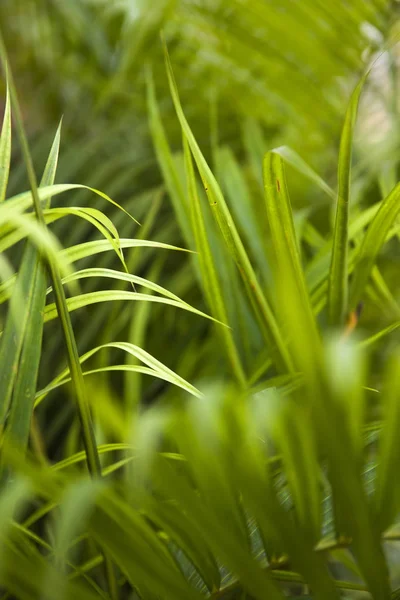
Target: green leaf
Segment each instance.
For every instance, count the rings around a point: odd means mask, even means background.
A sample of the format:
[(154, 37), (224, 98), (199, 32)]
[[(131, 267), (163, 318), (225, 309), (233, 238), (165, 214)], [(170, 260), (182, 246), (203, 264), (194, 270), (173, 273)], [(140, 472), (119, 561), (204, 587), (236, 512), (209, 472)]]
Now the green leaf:
[(213, 215), (220, 229), (230, 254), (236, 263), (243, 280), (245, 288), (254, 309), (259, 324), (276, 363), (279, 369), (284, 372), (293, 369), (292, 361), (287, 351), (284, 339), (273, 313), (258, 281), (243, 244), (228, 208), (220, 188), (205, 159), (193, 135), (182, 109), (168, 53), (165, 46), (165, 59), (171, 94), (182, 129), (189, 145), (201, 177)]
[(349, 306), (352, 311), (362, 297), (364, 290), (373, 268), (377, 257), (386, 239), (391, 228), (395, 223), (397, 217), (400, 211), (400, 184), (397, 184), (390, 194), (383, 200), (365, 235), (360, 248), (356, 255), (353, 280), (351, 285)]
[[(21, 331), (14, 334), (14, 343), (18, 335), (22, 336), (20, 354), (15, 354), (12, 372), (16, 372), (12, 403), (7, 426), (7, 436), (19, 442), (21, 448), (27, 447), (28, 443), (31, 417), (33, 409), (41, 352), (43, 329), (43, 312), (45, 304), (46, 287), (47, 279), (43, 260), (38, 251), (32, 244), (28, 241), (22, 260), (21, 270), (17, 280), (25, 273), (26, 281), (26, 289), (19, 290), (17, 286), (12, 293), (26, 298), (25, 313), (23, 320), (25, 326)], [(59, 150), (61, 122), (60, 122), (46, 165), (42, 180), (40, 185), (53, 185), (57, 164)], [(5, 335), (2, 343), (8, 353), (11, 345)], [(10, 319), (14, 318), (12, 311), (10, 311)], [(25, 260), (28, 266), (26, 271)]]
[[(180, 300), (178, 301), (168, 298), (133, 292), (113, 290), (101, 290), (99, 291), (86, 293), (66, 299), (66, 306), (69, 312), (101, 302), (105, 302), (121, 300), (132, 301), (142, 301), (153, 302), (172, 306), (183, 309), (211, 320), (216, 321), (213, 317), (207, 315), (201, 311)], [(44, 321), (47, 322), (56, 318), (59, 310), (54, 302), (46, 306), (44, 313)], [(226, 326), (224, 323), (219, 324)]]
[[(47, 259), (46, 264), (54, 290), (58, 313), (75, 393), (82, 430), (82, 435), (87, 455), (88, 467), (92, 475), (101, 474), (100, 461), (97, 453), (95, 439), (88, 405), (84, 387), (84, 382), (80, 367), (79, 358), (69, 313), (67, 308), (65, 295), (63, 290), (58, 262)], [(22, 115), (12, 72), (10, 70), (9, 75), (10, 94), (16, 121), (16, 127), (22, 150), (22, 154), (28, 177), (31, 193), (31, 198), (34, 208), (37, 221), (39, 225), (45, 228), (42, 205), (31, 154), (23, 123)], [(3, 67), (6, 71), (8, 60), (7, 51), (0, 32), (0, 56)], [(0, 207), (0, 211), (4, 209), (9, 203), (3, 203)], [(114, 588), (110, 584), (110, 589)]]
[[(209, 242), (205, 225), (201, 206), (197, 191), (196, 182), (191, 153), (186, 139), (184, 139), (184, 151), (187, 182), (190, 201), (191, 222), (195, 237), (196, 247), (199, 254), (199, 263), (203, 289), (205, 293), (214, 318), (224, 323), (228, 323), (227, 311), (225, 306), (223, 294), (216, 270), (211, 248)], [(228, 359), (236, 378), (240, 385), (244, 386), (246, 381), (246, 377), (243, 369), (238, 351), (233, 338), (232, 331), (227, 328), (219, 329), (219, 333), (224, 343)]]
[[(140, 372), (153, 375), (180, 387), (196, 397), (200, 397), (203, 395), (197, 389), (144, 350), (136, 345), (126, 342), (112, 342), (98, 346), (80, 357), (81, 365), (95, 354), (106, 348), (115, 348), (121, 350), (138, 359), (148, 367), (148, 369), (140, 368)], [(57, 376), (53, 382), (37, 393), (37, 400), (35, 405), (37, 406), (50, 391), (69, 381), (69, 370), (66, 369)], [(88, 374), (94, 372), (102, 372), (108, 369), (113, 369), (117, 370), (126, 368), (128, 370), (132, 367), (133, 372), (139, 368), (132, 365), (119, 365), (121, 366), (106, 367), (85, 373)]]
[(396, 351), (390, 358), (387, 366), (382, 395), (383, 401), (383, 426), (380, 436), (377, 466), (375, 501), (376, 516), (380, 532), (382, 532), (395, 522), (399, 510), (400, 490), (397, 479), (397, 470), (400, 458), (400, 450), (398, 442), (398, 432), (400, 424), (399, 398), (400, 392), (400, 355)]
[(177, 472), (173, 465), (158, 461), (153, 469), (153, 476), (156, 476), (157, 488), (161, 488), (169, 497), (175, 499), (181, 509), (187, 514), (192, 516), (201, 528), (203, 535), (210, 547), (240, 579), (244, 587), (255, 598), (262, 600), (268, 592), (268, 597), (274, 600), (282, 600), (283, 596), (239, 541), (233, 530), (225, 526), (213, 511), (206, 507), (194, 488), (190, 486), (186, 478)]
[[(31, 321), (31, 310), (35, 310), (34, 330), (37, 325), (37, 315), (41, 316), (39, 305), (41, 300), (44, 306), (45, 290), (42, 299), (35, 288), (31, 286), (32, 278), (34, 283), (38, 266), (36, 260), (36, 255), (29, 246), (27, 246), (11, 300), (6, 325), (0, 343), (0, 359), (2, 366), (0, 373), (0, 395), (1, 399), (0, 410), (0, 425), (3, 426), (9, 411), (18, 370), (24, 339), (27, 334), (27, 329), (33, 325)], [(20, 307), (20, 298), (25, 298), (24, 313), (17, 315), (17, 311)]]
[(348, 309), (348, 230), (351, 174), (351, 164), (353, 133), (361, 91), (367, 76), (366, 73), (356, 87), (352, 95), (347, 109), (340, 142), (338, 170), (338, 192), (331, 261), (328, 292), (328, 312), (330, 325), (344, 325)]
[[(126, 408), (127, 419), (131, 418), (138, 410), (142, 396), (142, 377), (139, 375), (132, 376), (128, 371), (139, 363), (137, 358), (127, 353), (125, 359), (126, 365), (129, 369), (124, 377), (124, 404)], [(146, 333), (150, 318), (152, 305), (149, 303), (140, 303), (134, 313), (130, 318), (129, 330), (127, 339), (128, 343), (144, 348), (146, 343), (147, 338)], [(149, 273), (149, 277), (153, 281), (158, 279), (164, 261), (158, 258)], [(130, 264), (131, 268), (137, 254), (132, 253)]]
[[(373, 597), (387, 600), (390, 596), (388, 574), (376, 519), (369, 502), (362, 477), (359, 448), (361, 414), (362, 403), (359, 399), (362, 392), (358, 391), (359, 398), (357, 398), (354, 406), (350, 407), (348, 394), (335, 382), (334, 386), (324, 384), (314, 404), (315, 410), (316, 426), (328, 461), (328, 475), (332, 489), (337, 532), (337, 536), (344, 536), (351, 539), (351, 547), (363, 577)], [(340, 347), (326, 354), (326, 381), (336, 373), (340, 373), (343, 356), (340, 346), (344, 342), (340, 339), (336, 343)], [(360, 368), (360, 364), (355, 361), (354, 365), (348, 365), (349, 371)], [(358, 377), (351, 374), (347, 376), (355, 382)]]
[(274, 153), (279, 155), (287, 163), (314, 183), (327, 195), (332, 199), (336, 201), (336, 195), (334, 191), (308, 164), (300, 155), (288, 146), (282, 146), (272, 149)]
[(103, 546), (107, 547), (115, 562), (127, 578), (131, 585), (140, 591), (142, 587), (149, 590), (156, 595), (164, 597), (169, 600), (199, 600), (203, 597), (188, 585), (166, 548), (153, 529), (144, 519), (116, 494), (108, 490), (99, 495), (98, 508), (91, 517), (89, 525), (92, 534)]
[[(94, 482), (86, 478), (73, 483), (68, 486), (60, 502), (60, 508), (55, 529), (54, 558), (57, 566), (61, 572), (66, 571), (67, 563), (71, 561), (75, 562), (75, 556), (77, 552), (77, 547), (73, 548), (75, 539), (84, 531), (89, 516), (95, 505), (97, 495), (100, 489), (99, 482)], [(47, 587), (51, 591), (53, 582), (50, 581)]]
[[(113, 246), (106, 240), (100, 240), (98, 241), (85, 242), (74, 246), (72, 246), (63, 250), (63, 255), (65, 255), (68, 261), (72, 263), (87, 257), (113, 249)], [(146, 247), (190, 252), (191, 251), (176, 246), (160, 242), (136, 239), (120, 239), (120, 248), (127, 248)]]
[(199, 572), (203, 580), (206, 584), (210, 592), (220, 587), (220, 573), (215, 558), (203, 538), (201, 530), (195, 520), (186, 517), (175, 504), (164, 502), (156, 502), (151, 496), (147, 496), (145, 503), (145, 511), (152, 520), (166, 532), (166, 533), (185, 553)]
[[(55, 184), (46, 186), (38, 189), (38, 196), (40, 203), (46, 205), (46, 201), (51, 198), (65, 192), (78, 189), (84, 189), (92, 192), (115, 206), (127, 215), (132, 220), (136, 223), (138, 222), (124, 209), (105, 194), (97, 189), (88, 186), (77, 184)], [(3, 203), (0, 207), (0, 223), (4, 220), (6, 220), (7, 211), (16, 211), (23, 212), (32, 207), (33, 205), (33, 199), (32, 192), (24, 192), (8, 199), (7, 203)]]
[[(61, 249), (57, 253), (58, 247), (50, 246), (49, 252), (53, 251), (53, 255), (57, 255), (59, 263), (63, 272), (67, 273), (69, 283), (73, 281), (73, 275), (68, 265), (88, 257), (111, 250), (115, 250), (115, 245), (108, 240), (94, 240), (96, 241), (86, 242), (65, 249)], [(160, 242), (134, 239), (120, 239), (119, 248), (141, 248), (146, 247), (173, 250), (188, 252), (187, 250), (171, 245)], [(29, 226), (24, 220), (23, 224), (32, 235), (34, 241), (38, 243), (39, 247), (43, 247), (44, 243), (39, 242), (51, 241), (55, 239), (38, 226), (29, 222)], [(15, 281), (15, 277), (7, 280), (0, 286), (0, 304), (9, 298)], [(48, 245), (43, 248), (48, 249)]]
[(129, 273), (124, 257), (122, 248), (120, 246), (120, 240), (118, 232), (116, 228), (112, 222), (104, 213), (97, 209), (77, 207), (70, 207), (68, 208), (64, 208), (52, 209), (48, 211), (44, 211), (44, 216), (47, 224), (47, 219), (50, 215), (50, 220), (59, 218), (70, 215), (74, 215), (86, 220), (95, 226), (106, 239), (110, 241), (116, 253), (119, 258), (126, 273)]
[(398, 322), (393, 323), (372, 336), (371, 336), (360, 342), (360, 346), (365, 347), (366, 347), (375, 343), (387, 335), (396, 330), (400, 327), (400, 321), (396, 321)]
[[(326, 343), (326, 351), (328, 359), (328, 377), (330, 382), (331, 392), (336, 398), (336, 402), (339, 407), (342, 403), (343, 418), (347, 421), (347, 430), (353, 446), (352, 455), (360, 469), (363, 462), (364, 439), (363, 430), (366, 415), (365, 396), (363, 387), (366, 373), (366, 358), (359, 346), (344, 337), (338, 340), (333, 339)], [(351, 397), (351, 402), (347, 401)]]
[[(310, 292), (314, 292), (319, 287), (326, 282), (329, 275), (329, 267), (331, 259), (333, 241), (328, 239), (321, 247), (313, 259), (308, 263), (306, 270), (306, 276), (307, 282)], [(349, 226), (349, 240), (354, 241), (357, 236), (372, 220), (379, 209), (380, 202), (366, 209), (351, 222)], [(352, 255), (350, 252), (350, 259)]]
[(236, 223), (239, 224), (256, 265), (268, 282), (269, 267), (265, 250), (262, 232), (262, 226), (259, 218), (256, 201), (251, 195), (251, 191), (240, 165), (231, 149), (227, 147), (217, 148), (216, 153), (219, 175), (221, 182), (222, 188), (226, 190), (226, 194)]
[(10, 164), (11, 154), (11, 107), (9, 89), (7, 83), (6, 100), (2, 128), (0, 136), (0, 203), (5, 200), (6, 192), (8, 181)]
[(277, 414), (274, 427), (276, 442), (282, 453), (282, 459), (292, 496), (298, 523), (305, 537), (316, 544), (320, 540), (322, 521), (322, 491), (320, 482), (316, 440), (305, 408), (294, 401), (289, 401), (280, 409), (276, 409)]
[[(62, 279), (63, 284), (82, 279), (97, 277), (95, 278), (101, 277), (113, 279), (115, 280), (129, 282), (156, 292), (166, 297), (186, 305), (190, 306), (176, 295), (163, 287), (147, 279), (134, 275), (127, 274), (116, 270), (104, 268), (87, 268), (73, 273)], [(52, 292), (52, 288), (48, 288), (48, 293)]]
[[(322, 556), (315, 553), (312, 537), (304, 534), (303, 530), (290, 516), (282, 503), (282, 497), (278, 498), (268, 463), (268, 457), (265, 451), (266, 442), (269, 438), (268, 433), (273, 415), (271, 403), (273, 394), (256, 397), (252, 402), (238, 406), (237, 421), (243, 424), (240, 450), (235, 453), (235, 459), (231, 469), (233, 480), (242, 492), (244, 501), (255, 518), (260, 528), (269, 562), (270, 561), (288, 557), (294, 568), (299, 571), (318, 597), (337, 599), (338, 595)], [(300, 490), (303, 497), (311, 490), (308, 486)], [(318, 472), (312, 471), (308, 476), (308, 480), (313, 476), (318, 480)], [(313, 514), (312, 524), (310, 528), (317, 522)], [(285, 399), (280, 398), (280, 403)], [(293, 421), (293, 427), (297, 427)], [(315, 498), (309, 500), (315, 502)]]
[(307, 370), (310, 376), (315, 369), (315, 357), (320, 355), (320, 340), (307, 289), (294, 227), (293, 216), (287, 187), (282, 158), (274, 152), (266, 153), (263, 164), (263, 168), (266, 209), (270, 228), (273, 252), (271, 263), (274, 267), (275, 282), (278, 300), (281, 306), (281, 315), (289, 331), (291, 353), (294, 361), (298, 361), (297, 368), (301, 370)]

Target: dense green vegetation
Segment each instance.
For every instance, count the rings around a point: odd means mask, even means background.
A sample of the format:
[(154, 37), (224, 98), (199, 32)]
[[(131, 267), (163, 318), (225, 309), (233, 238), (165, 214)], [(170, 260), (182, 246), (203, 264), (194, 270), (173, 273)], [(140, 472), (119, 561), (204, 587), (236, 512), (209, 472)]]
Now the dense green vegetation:
[(306, 597), (319, 599), (400, 597), (399, 534), (400, 485), (398, 481), (400, 406), (400, 224), (397, 3), (384, 0), (338, 0), (332, 8), (318, 0), (171, 1), (3, 0), (0, 9), (3, 118), (0, 139), (0, 598), (174, 600)]

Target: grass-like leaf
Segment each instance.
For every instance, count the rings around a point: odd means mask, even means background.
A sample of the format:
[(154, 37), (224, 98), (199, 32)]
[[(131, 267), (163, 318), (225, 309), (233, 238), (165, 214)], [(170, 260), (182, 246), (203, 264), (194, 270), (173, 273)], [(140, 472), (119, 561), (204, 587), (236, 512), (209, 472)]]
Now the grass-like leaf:
[[(196, 245), (199, 255), (199, 262), (203, 288), (213, 315), (217, 320), (227, 323), (228, 319), (221, 287), (218, 278), (206, 230), (201, 206), (197, 191), (196, 182), (191, 153), (186, 139), (184, 139), (184, 147), (186, 174), (190, 203), (191, 222), (195, 237)], [(241, 385), (245, 384), (246, 378), (236, 346), (230, 329), (225, 328), (220, 331), (233, 372), (238, 381)]]
[(274, 148), (273, 152), (279, 155), (282, 159), (315, 184), (327, 195), (332, 199), (336, 201), (336, 195), (334, 191), (301, 156), (291, 148), (287, 146), (281, 146), (277, 148)]
[[(68, 191), (80, 189), (83, 190), (85, 189), (99, 196), (115, 206), (127, 215), (132, 220), (136, 223), (138, 222), (124, 209), (106, 194), (94, 188), (80, 184), (54, 184), (39, 188), (38, 191), (38, 197), (40, 205), (45, 204), (48, 199)], [(33, 206), (33, 196), (32, 192), (24, 192), (8, 199), (7, 203), (0, 206), (0, 222), (4, 220), (8, 210), (24, 212), (25, 211)]]
[[(126, 342), (111, 342), (97, 347), (91, 350), (80, 357), (81, 365), (98, 352), (108, 348), (113, 348), (118, 349), (140, 360), (148, 369), (141, 369), (141, 372), (153, 375), (178, 386), (196, 397), (201, 397), (202, 394), (192, 385), (171, 370), (144, 350), (136, 345)], [(40, 403), (49, 392), (70, 380), (68, 376), (70, 371), (66, 369), (58, 375), (55, 380), (44, 389), (37, 392), (36, 406)], [(109, 367), (110, 370), (123, 370), (125, 366), (128, 370), (131, 365), (122, 365), (118, 366)], [(108, 368), (104, 367), (86, 373), (102, 372)]]
[(9, 174), (11, 154), (11, 105), (8, 85), (7, 83), (6, 100), (2, 128), (0, 136), (0, 203), (5, 200)]
[[(282, 307), (281, 313), (289, 328), (289, 335), (291, 340), (292, 356), (301, 362), (296, 366), (312, 375), (314, 368), (315, 357), (320, 354), (320, 341), (316, 323), (311, 306), (301, 262), (298, 244), (295, 232), (292, 211), (283, 168), (283, 161), (279, 154), (272, 152), (265, 155), (263, 167), (266, 208), (271, 234), (275, 271), (275, 282), (278, 293), (278, 300)], [(281, 277), (284, 272), (286, 277)]]
[[(93, 477), (101, 476), (101, 468), (88, 404), (85, 392), (84, 381), (79, 360), (79, 356), (61, 279), (59, 268), (56, 262), (48, 261), (46, 265), (53, 286), (56, 303), (62, 331), (77, 404), (83, 439), (87, 456), (87, 463), (89, 471)], [(10, 94), (16, 120), (17, 131), (21, 145), (22, 153), (28, 176), (36, 218), (39, 224), (45, 225), (42, 207), (38, 192), (38, 187), (28, 142), (23, 123), (22, 114), (11, 70), (9, 76)], [(109, 589), (114, 600), (115, 580), (113, 570), (106, 556), (106, 573)], [(3, 70), (7, 71), (8, 58), (2, 35), (0, 31), (0, 54)], [(47, 175), (53, 171), (49, 168)]]
[[(76, 271), (70, 275), (62, 279), (63, 284), (73, 281), (95, 277), (101, 277), (113, 279), (122, 282), (129, 282), (156, 292), (178, 302), (185, 304), (187, 304), (177, 296), (165, 288), (148, 279), (118, 271), (112, 269), (100, 268), (88, 268), (78, 271)], [(48, 293), (52, 290), (49, 287)]]
[[(187, 583), (165, 546), (152, 528), (143, 517), (134, 511), (128, 510), (128, 506), (116, 493), (103, 491), (98, 501), (98, 508), (91, 517), (89, 524), (93, 536), (104, 546), (108, 548), (114, 560), (132, 585), (145, 593), (149, 591), (156, 595), (163, 595), (166, 599), (199, 600), (203, 597)], [(157, 577), (153, 577), (154, 569), (157, 569)]]
[(355, 259), (355, 263), (354, 274), (350, 290), (350, 309), (354, 310), (361, 298), (368, 280), (370, 276), (377, 257), (386, 239), (391, 228), (395, 223), (400, 210), (400, 184), (398, 184), (381, 204), (377, 213), (370, 225)]
[(383, 408), (385, 421), (380, 435), (375, 500), (375, 506), (380, 533), (384, 531), (395, 519), (398, 513), (400, 495), (396, 475), (398, 462), (400, 458), (399, 447), (397, 441), (397, 434), (400, 423), (400, 415), (398, 399), (400, 392), (400, 359), (398, 353), (395, 353), (388, 362), (383, 392), (384, 396)]
[(278, 368), (283, 371), (292, 370), (293, 366), (286, 348), (285, 342), (272, 310), (262, 290), (249, 259), (220, 188), (205, 159), (193, 135), (182, 109), (168, 53), (165, 46), (165, 58), (171, 93), (179, 120), (200, 174), (214, 217), (220, 229), (228, 249), (238, 268), (243, 280), (247, 293), (255, 311), (258, 321)]
[(352, 95), (347, 109), (341, 137), (338, 168), (338, 191), (335, 223), (333, 237), (331, 264), (329, 276), (328, 299), (328, 312), (330, 325), (343, 325), (347, 316), (348, 304), (348, 231), (351, 172), (351, 165), (353, 133), (360, 95), (366, 78), (365, 74), (356, 87)]
[[(62, 271), (68, 279), (70, 283), (77, 279), (70, 270), (69, 265), (82, 259), (115, 249), (115, 244), (107, 240), (98, 240), (90, 242), (86, 242), (64, 249), (51, 245), (54, 238), (49, 236), (49, 232), (44, 231), (44, 230), (30, 221), (23, 221), (21, 216), (19, 222), (22, 229), (25, 228), (31, 233), (34, 240), (41, 249), (47, 250), (51, 258), (56, 255)], [(119, 244), (119, 248), (156, 248), (180, 251), (187, 251), (187, 250), (168, 244), (163, 243), (137, 239), (120, 239)], [(10, 296), (15, 281), (15, 277), (6, 280), (0, 287), (0, 303), (6, 301)], [(43, 246), (45, 241), (49, 241), (49, 245)]]
[[(11, 370), (8, 375), (13, 374), (15, 378), (10, 414), (7, 424), (7, 436), (18, 441), (21, 447), (27, 447), (30, 425), (41, 353), (43, 326), (43, 313), (45, 302), (47, 279), (43, 260), (37, 248), (28, 242), (22, 259), (22, 263), (13, 295), (21, 296), (27, 299), (24, 318), (25, 327), (21, 330), (14, 321), (15, 315), (10, 310), (9, 318), (14, 329), (14, 342), (21, 335), (21, 353), (16, 352)], [(53, 185), (57, 164), (60, 140), (60, 125), (55, 136), (42, 179), (41, 185)], [(11, 346), (6, 325), (5, 335), (2, 341), (8, 354)], [(21, 279), (22, 288), (28, 288), (19, 290), (19, 280), (24, 276), (26, 280)], [(6, 361), (11, 360), (8, 355)], [(48, 205), (51, 199), (47, 199)]]
[[(145, 301), (159, 303), (172, 306), (183, 309), (198, 315), (215, 321), (214, 318), (184, 302), (180, 300), (179, 301), (164, 297), (153, 296), (135, 292), (112, 290), (102, 290), (71, 297), (66, 300), (66, 307), (69, 312), (101, 302), (107, 302), (120, 300), (133, 301)], [(44, 321), (47, 322), (57, 317), (58, 313), (58, 309), (56, 303), (52, 303), (46, 306), (44, 313)], [(222, 325), (227, 325), (220, 323)]]
[[(69, 262), (73, 263), (84, 258), (113, 249), (113, 245), (106, 240), (101, 240), (97, 241), (85, 242), (65, 249), (63, 253)], [(143, 247), (164, 249), (188, 252), (191, 251), (166, 243), (146, 240), (136, 239), (120, 239), (120, 248), (136, 248)]]
[[(324, 383), (315, 405), (318, 433), (322, 436), (324, 450), (327, 456), (329, 468), (328, 474), (332, 489), (336, 526), (336, 537), (349, 537), (352, 541), (352, 549), (363, 577), (372, 593), (378, 598), (385, 599), (389, 597), (388, 575), (376, 521), (362, 481), (359, 446), (360, 426), (362, 403), (362, 398), (356, 398), (356, 405), (349, 411), (347, 397), (344, 396), (340, 384), (328, 385)], [(337, 350), (326, 354), (326, 367), (329, 374), (340, 373), (343, 356), (340, 346), (344, 341), (339, 339)], [(352, 368), (357, 369), (357, 361)], [(358, 519), (353, 519), (356, 512)], [(328, 375), (325, 381), (329, 381)]]

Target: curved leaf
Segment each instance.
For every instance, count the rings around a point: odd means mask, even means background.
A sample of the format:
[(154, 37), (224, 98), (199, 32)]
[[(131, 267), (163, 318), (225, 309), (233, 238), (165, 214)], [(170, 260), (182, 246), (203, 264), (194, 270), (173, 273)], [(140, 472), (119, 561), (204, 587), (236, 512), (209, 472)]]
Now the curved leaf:
[(400, 211), (400, 184), (398, 184), (381, 204), (366, 233), (356, 257), (354, 273), (350, 291), (350, 308), (353, 310), (361, 298), (377, 257), (392, 226), (393, 226)]

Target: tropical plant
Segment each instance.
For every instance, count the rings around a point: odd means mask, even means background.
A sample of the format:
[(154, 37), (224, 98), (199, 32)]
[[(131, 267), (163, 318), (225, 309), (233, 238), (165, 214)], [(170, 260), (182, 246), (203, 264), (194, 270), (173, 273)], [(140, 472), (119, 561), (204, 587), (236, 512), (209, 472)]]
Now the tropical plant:
[[(160, 114), (173, 154), (179, 157), (180, 129), (174, 113), (164, 69), (158, 29), (163, 28), (179, 83), (182, 102), (196, 137), (229, 200), (239, 185), (240, 197), (232, 208), (239, 229), (244, 228), (262, 264), (262, 274), (267, 273), (262, 245), (266, 233), (263, 219), (255, 234), (240, 208), (245, 201), (260, 205), (262, 186), (260, 165), (265, 150), (285, 144), (296, 150), (334, 187), (336, 149), (345, 103), (355, 79), (383, 39), (393, 34), (397, 5), (384, 0), (336, 1), (334, 12), (327, 10), (324, 2), (306, 0), (298, 5), (287, 0), (278, 2), (182, 0), (149, 2), (137, 0), (108, 3), (98, 0), (72, 0), (66, 3), (50, 0), (4, 0), (0, 5), (0, 20), (22, 99), (22, 107), (35, 165), (43, 165), (60, 116), (64, 113), (62, 157), (57, 173), (58, 181), (81, 182), (104, 191), (146, 226), (145, 237), (174, 245), (187, 245), (187, 234), (178, 227), (157, 168), (146, 116), (145, 65), (151, 63)], [(96, 305), (91, 311), (90, 326), (76, 328), (76, 336), (82, 352), (106, 342), (111, 330), (130, 343), (140, 330), (147, 350), (189, 380), (200, 372), (211, 377), (223, 370), (226, 377), (231, 377), (222, 352), (212, 361), (203, 360), (216, 345), (212, 327), (189, 316), (179, 320), (180, 336), (176, 336), (176, 324), (173, 310), (163, 316), (156, 310), (149, 311), (141, 326), (131, 326), (131, 307), (121, 308), (117, 323), (114, 310), (105, 335), (99, 334), (110, 313), (108, 305)], [(192, 276), (188, 257), (178, 253), (161, 258), (150, 249), (136, 254), (134, 273), (157, 281), (192, 304), (203, 294)], [(290, 175), (298, 223), (312, 209), (320, 232), (329, 221), (315, 188)], [(396, 145), (383, 157), (379, 154), (362, 169), (354, 192), (375, 200), (371, 188), (378, 176), (386, 188), (392, 178), (386, 166), (396, 155)], [(82, 221), (70, 229), (65, 219), (54, 224), (54, 231), (68, 247), (94, 238), (90, 223)], [(95, 206), (112, 219), (124, 239), (143, 234), (124, 214), (99, 196)], [(53, 334), (42, 348), (49, 372), (44, 375), (43, 384), (63, 366), (57, 358), (64, 356), (60, 338)], [(250, 352), (248, 361), (253, 364), (263, 344), (256, 328), (245, 320)], [(27, 188), (22, 168), (14, 168), (8, 183), (11, 196)], [(166, 388), (144, 380), (141, 385), (146, 401), (163, 398)], [(82, 189), (69, 192), (65, 205), (76, 206), (93, 201)], [(97, 257), (95, 267), (119, 268), (110, 252)], [(131, 396), (132, 388), (130, 377), (116, 382), (124, 398)], [(159, 318), (163, 318), (166, 339), (175, 338), (173, 349), (157, 336)], [(86, 292), (96, 289), (95, 279), (82, 283)], [(223, 171), (219, 175), (216, 162), (219, 153), (223, 154)], [(189, 337), (196, 351), (186, 352)], [(150, 273), (160, 259), (167, 262)], [(365, 134), (358, 145), (365, 148)]]
[[(166, 111), (160, 64), (147, 65), (145, 77), (149, 123), (157, 159), (165, 183), (118, 205), (94, 185), (85, 190), (101, 199), (94, 209), (77, 201), (78, 184), (54, 184), (61, 134), (59, 126), (38, 186), (13, 78), (9, 70), (0, 148), (0, 215), (2, 330), (0, 345), (1, 488), (0, 495), (0, 584), (3, 598), (221, 599), (305, 596), (319, 599), (366, 596), (384, 600), (399, 595), (398, 540), (399, 487), (397, 483), (400, 362), (397, 331), (400, 324), (398, 260), (400, 202), (395, 160), (381, 173), (366, 160), (357, 164), (350, 189), (353, 139), (359, 99), (368, 71), (355, 88), (346, 113), (340, 141), (337, 191), (292, 149), (267, 143), (264, 129), (256, 119), (243, 120), (243, 143), (231, 148), (220, 111), (228, 99), (219, 88), (211, 104), (211, 141), (209, 147), (194, 132), (202, 105), (181, 100), (178, 34), (167, 27), (166, 39), (173, 48), (172, 62), (165, 49), (167, 80), (177, 119)], [(161, 14), (156, 9), (126, 30), (126, 53), (104, 96), (94, 93), (103, 108), (122, 91), (121, 83), (150, 45)], [(350, 13), (353, 25), (367, 18), (383, 27), (384, 2), (339, 2), (335, 19)], [(308, 113), (307, 125), (313, 122), (315, 106), (298, 97), (293, 105), (300, 120), (284, 128), (290, 142), (299, 137), (301, 116)], [(217, 16), (212, 4), (181, 2), (180, 9), (210, 25)], [(118, 195), (131, 173), (118, 179), (126, 158), (121, 156), (105, 173)], [(36, 12), (58, 44), (56, 23), (42, 19), (61, 4), (38, 2)], [(91, 14), (92, 5), (76, 2), (66, 5), (64, 18)], [(304, 2), (300, 8), (319, 26), (324, 4)], [(323, 86), (335, 70), (324, 66), (336, 47), (333, 41), (318, 70)], [(30, 191), (15, 195), (21, 162), (26, 167)], [(11, 112), (22, 150), (11, 157)], [(78, 150), (70, 131), (65, 142), (78, 163), (88, 149)], [(161, 206), (163, 194), (170, 198), (179, 229)], [(75, 218), (97, 232), (94, 240), (85, 239), (86, 229), (68, 225)], [(281, 89), (288, 102), (300, 85), (296, 78)], [(292, 190), (300, 195), (292, 209), (285, 172), (288, 168)], [(141, 34), (135, 47), (128, 49), (132, 28)], [(146, 216), (139, 230), (128, 212)], [(246, 98), (259, 117), (253, 89)], [(53, 206), (62, 192), (70, 197), (63, 206)], [(361, 38), (348, 39), (349, 47), (362, 48)], [(178, 252), (176, 239), (182, 239), (189, 252)], [(237, 25), (244, 15), (240, 12), (228, 18)], [(260, 2), (256, 17), (269, 16)], [(285, 29), (278, 18), (276, 40)], [(166, 24), (170, 3), (162, 3)], [(41, 138), (34, 165), (43, 152)], [(104, 207), (113, 206), (110, 220)], [(230, 81), (229, 94), (238, 92)], [(250, 29), (255, 37), (257, 18)]]

